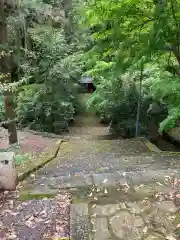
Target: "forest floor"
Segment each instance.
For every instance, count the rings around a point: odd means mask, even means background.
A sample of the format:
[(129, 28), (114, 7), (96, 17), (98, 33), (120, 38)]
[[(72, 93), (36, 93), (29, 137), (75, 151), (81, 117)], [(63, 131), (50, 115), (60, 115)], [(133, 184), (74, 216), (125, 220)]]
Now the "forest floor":
[[(19, 154), (29, 153), (27, 154), (32, 155), (36, 155), (41, 153), (45, 151), (49, 146), (54, 144), (57, 140), (57, 138), (44, 137), (40, 135), (36, 135), (28, 131), (24, 130), (25, 131), (18, 131), (18, 140), (19, 142), (17, 147), (19, 148), (17, 150)], [(7, 130), (1, 127), (0, 128), (0, 150), (9, 149), (8, 134)]]
[[(70, 207), (70, 196), (65, 192), (49, 197), (44, 196), (39, 199), (27, 199), (23, 200), (19, 199), (21, 184), (19, 184), (16, 191), (10, 192), (0, 192), (0, 239), (3, 240), (16, 239), (25, 240), (56, 239), (57, 236), (68, 237), (70, 231), (69, 227)], [(17, 157), (16, 160), (17, 170), (21, 170), (21, 165), (28, 167), (28, 162), (32, 159), (37, 162), (41, 155), (47, 152), (55, 146), (58, 138), (56, 135), (56, 138), (44, 137), (39, 135), (35, 135), (27, 131), (18, 131), (18, 137), (19, 143), (15, 146), (9, 148), (8, 139), (8, 134), (6, 129), (0, 127), (0, 151), (8, 150), (9, 151), (15, 151)]]

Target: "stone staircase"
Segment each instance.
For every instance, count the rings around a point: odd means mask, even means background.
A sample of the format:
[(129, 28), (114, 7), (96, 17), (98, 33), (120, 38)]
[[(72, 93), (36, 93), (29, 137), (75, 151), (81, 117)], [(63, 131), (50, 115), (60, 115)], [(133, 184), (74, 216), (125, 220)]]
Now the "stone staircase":
[[(165, 240), (169, 236), (173, 237), (174, 226), (172, 221), (178, 209), (176, 205), (168, 196), (172, 189), (172, 185), (174, 177), (178, 177), (180, 164), (178, 153), (173, 155), (165, 152), (150, 152), (143, 140), (144, 139), (131, 139), (127, 140), (117, 139), (112, 140), (101, 138), (101, 140), (94, 136), (90, 139), (89, 137), (85, 138), (82, 134), (80, 138), (72, 138), (63, 144), (62, 148), (56, 160), (49, 164), (38, 172), (35, 177), (30, 177), (24, 184), (24, 190), (34, 194), (55, 194), (58, 192), (68, 192), (72, 195), (71, 214), (71, 239), (74, 240), (120, 240), (124, 239), (133, 240)], [(122, 227), (124, 221), (126, 226)]]
[(78, 117), (69, 134), (63, 137), (68, 141), (63, 143), (61, 149), (57, 158), (24, 182), (23, 192), (30, 194), (54, 195), (58, 192), (66, 192), (70, 193), (72, 197), (71, 212), (71, 240), (160, 240), (175, 239), (173, 222), (178, 206), (169, 195), (172, 190), (172, 185), (175, 177), (179, 178), (180, 160), (180, 155), (160, 151), (148, 141), (142, 138), (136, 139), (117, 139), (117, 136), (109, 134), (107, 127), (100, 125), (98, 119), (94, 117), (92, 113), (87, 113), (82, 116)]
[[(78, 184), (76, 186), (76, 179), (72, 180), (70, 191), (72, 195), (71, 214), (71, 239), (76, 240), (82, 239), (85, 240), (121, 240), (125, 239), (132, 240), (157, 240), (178, 239), (174, 233), (175, 229), (174, 219), (179, 208), (180, 202), (179, 205), (169, 195), (173, 190), (172, 184), (175, 177), (179, 178), (179, 156), (172, 156), (167, 154), (147, 153), (135, 155), (126, 155), (127, 162), (136, 162), (138, 165), (133, 165), (117, 171), (98, 173), (92, 175), (88, 175), (79, 176)], [(88, 181), (82, 181), (81, 178), (88, 179)], [(180, 189), (178, 185), (177, 193)]]

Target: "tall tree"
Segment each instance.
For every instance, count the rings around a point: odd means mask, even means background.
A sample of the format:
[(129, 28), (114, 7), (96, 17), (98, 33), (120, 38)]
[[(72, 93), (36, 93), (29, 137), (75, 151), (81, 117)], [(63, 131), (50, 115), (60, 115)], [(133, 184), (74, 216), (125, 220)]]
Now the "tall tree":
[[(9, 12), (9, 7), (11, 7), (11, 5), (9, 5), (9, 2), (4, 0), (0, 0), (0, 44), (2, 49), (1, 56), (1, 67), (0, 72), (2, 73), (2, 77), (1, 79), (3, 84), (7, 84), (11, 82), (11, 54), (9, 53), (8, 44), (8, 38), (7, 23), (7, 19)], [(18, 141), (17, 136), (16, 124), (15, 119), (16, 116), (15, 111), (15, 107), (13, 99), (13, 92), (9, 89), (4, 92), (5, 106), (5, 113), (6, 117), (9, 136), (9, 143), (12, 144), (16, 143)]]

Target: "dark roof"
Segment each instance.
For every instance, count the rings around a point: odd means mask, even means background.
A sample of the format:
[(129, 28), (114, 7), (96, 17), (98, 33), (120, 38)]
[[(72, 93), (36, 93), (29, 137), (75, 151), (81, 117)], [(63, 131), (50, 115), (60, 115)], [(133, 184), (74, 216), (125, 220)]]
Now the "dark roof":
[(82, 76), (80, 80), (81, 83), (92, 83), (92, 77), (90, 76)]

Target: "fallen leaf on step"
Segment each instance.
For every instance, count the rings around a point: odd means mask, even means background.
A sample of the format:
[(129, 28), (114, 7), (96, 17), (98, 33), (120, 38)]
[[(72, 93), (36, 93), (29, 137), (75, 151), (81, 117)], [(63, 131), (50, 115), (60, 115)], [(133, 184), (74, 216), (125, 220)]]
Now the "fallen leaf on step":
[(37, 225), (33, 222), (31, 221), (27, 221), (26, 220), (25, 225), (30, 228), (35, 228), (36, 226)]
[(12, 234), (8, 234), (8, 239), (10, 240), (17, 239), (17, 235), (13, 233)]
[(155, 183), (160, 186), (164, 186), (162, 183), (158, 182)]
[(103, 180), (103, 183), (107, 183), (108, 181), (107, 177), (106, 179)]
[(91, 219), (91, 224), (94, 225), (95, 223), (93, 219)]
[(171, 180), (171, 177), (169, 176), (165, 176), (165, 178)]
[(42, 218), (36, 218), (35, 221), (37, 223), (44, 221)]
[(108, 192), (106, 188), (105, 187), (104, 193), (107, 194)]
[(19, 213), (17, 212), (12, 212), (10, 214), (13, 216), (15, 216)]
[(180, 224), (179, 223), (176, 227), (176, 228), (180, 228)]
[(143, 233), (146, 234), (148, 230), (148, 227), (146, 225), (143, 230)]
[(167, 237), (166, 235), (166, 240), (175, 240), (177, 239), (172, 236), (173, 235), (168, 235)]

